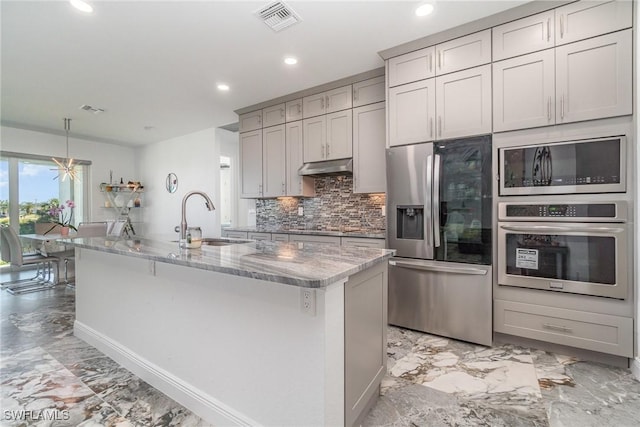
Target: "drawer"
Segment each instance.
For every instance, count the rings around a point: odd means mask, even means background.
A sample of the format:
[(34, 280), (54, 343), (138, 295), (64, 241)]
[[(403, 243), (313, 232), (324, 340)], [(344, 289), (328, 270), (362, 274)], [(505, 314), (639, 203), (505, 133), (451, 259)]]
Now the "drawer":
[(348, 237), (341, 237), (341, 244), (344, 246), (350, 246), (365, 247), (385, 249), (385, 239), (368, 238)]
[(633, 357), (633, 318), (594, 313), (544, 306), (501, 300), (494, 300), (494, 330), (501, 333), (605, 353), (627, 357)]
[(272, 233), (271, 238), (271, 240), (275, 241), (284, 242), (289, 242), (289, 235), (284, 233)]
[(271, 240), (271, 233), (257, 232), (249, 232), (247, 236), (249, 238), (247, 239), (258, 240)]
[(289, 242), (300, 242), (321, 243), (337, 245), (340, 245), (340, 237), (334, 236), (310, 235), (303, 235), (289, 234)]
[(247, 232), (231, 231), (227, 231), (223, 230), (221, 234), (223, 238), (224, 237), (233, 238), (243, 239), (247, 239)]

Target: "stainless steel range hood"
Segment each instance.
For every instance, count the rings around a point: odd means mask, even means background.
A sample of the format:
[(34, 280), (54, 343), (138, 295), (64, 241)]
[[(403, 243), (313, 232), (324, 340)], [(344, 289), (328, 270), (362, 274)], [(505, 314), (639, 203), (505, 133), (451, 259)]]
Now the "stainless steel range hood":
[(319, 176), (352, 175), (353, 171), (353, 162), (351, 158), (346, 159), (341, 159), (318, 162), (306, 163), (298, 170), (298, 174), (302, 176)]

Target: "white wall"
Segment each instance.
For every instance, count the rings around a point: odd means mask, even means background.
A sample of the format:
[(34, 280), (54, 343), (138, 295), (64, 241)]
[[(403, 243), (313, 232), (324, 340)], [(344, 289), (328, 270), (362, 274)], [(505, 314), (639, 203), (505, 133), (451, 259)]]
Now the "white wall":
[[(122, 177), (125, 181), (132, 180), (138, 180), (134, 161), (135, 152), (133, 148), (69, 137), (69, 156), (76, 159), (92, 161), (89, 176), (82, 182), (89, 187), (89, 211), (86, 220), (91, 221), (97, 221), (115, 218), (114, 210), (104, 208), (104, 199), (99, 187), (100, 182), (109, 182), (109, 170), (113, 171), (114, 181)], [(0, 130), (1, 142), (0, 148), (4, 151), (62, 158), (66, 157), (66, 137), (47, 133), (2, 126)]]
[[(147, 145), (137, 149), (137, 165), (142, 182), (145, 187), (143, 216), (145, 225), (142, 234), (150, 237), (178, 239), (178, 234), (174, 232), (174, 227), (180, 224), (182, 198), (186, 193), (196, 190), (205, 192), (213, 201), (215, 206), (219, 206), (219, 190), (220, 186), (219, 169), (220, 145), (216, 140), (218, 130), (212, 128), (153, 144)], [(187, 221), (190, 226), (201, 226), (204, 237), (218, 237), (220, 233), (220, 217), (215, 211), (209, 213), (201, 196), (192, 196), (187, 203)], [(178, 187), (176, 193), (169, 193), (165, 187), (166, 178), (169, 173), (176, 173), (178, 180)]]

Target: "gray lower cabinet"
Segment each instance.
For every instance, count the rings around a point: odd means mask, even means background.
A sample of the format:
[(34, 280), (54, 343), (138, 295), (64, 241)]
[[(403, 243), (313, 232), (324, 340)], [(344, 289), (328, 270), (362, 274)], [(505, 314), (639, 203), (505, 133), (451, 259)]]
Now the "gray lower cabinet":
[(633, 357), (633, 318), (601, 314), (504, 300), (494, 300), (494, 328), (496, 332), (579, 348), (626, 357)]
[(385, 249), (385, 240), (383, 239), (372, 238), (354, 237), (341, 237), (341, 245), (346, 246), (368, 247), (372, 248), (376, 248)]
[(271, 233), (261, 232), (248, 232), (247, 235), (248, 239), (255, 240), (271, 240)]
[(388, 277), (386, 263), (380, 263), (376, 266), (351, 276), (345, 284), (344, 293), (344, 303), (345, 323), (344, 327), (345, 355), (345, 426), (359, 425), (359, 414), (364, 415), (366, 409), (377, 397), (379, 393), (379, 383), (386, 373), (387, 307), (387, 295)]
[(289, 242), (289, 234), (281, 233), (272, 233), (271, 236), (271, 240), (274, 241), (285, 242)]
[(341, 243), (340, 237), (333, 236), (315, 235), (305, 235), (289, 234), (289, 241), (292, 242), (303, 243), (307, 242), (312, 243), (322, 243), (327, 244), (340, 245)]

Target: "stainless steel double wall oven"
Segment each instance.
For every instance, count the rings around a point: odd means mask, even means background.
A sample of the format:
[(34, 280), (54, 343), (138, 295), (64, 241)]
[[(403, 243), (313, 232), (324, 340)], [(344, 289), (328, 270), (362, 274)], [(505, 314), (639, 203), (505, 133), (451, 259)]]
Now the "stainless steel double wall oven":
[(630, 256), (631, 229), (627, 191), (627, 156), (631, 155), (625, 134), (594, 138), (559, 139), (555, 141), (502, 147), (498, 148), (499, 186), (497, 247), (498, 285), (538, 289), (620, 299), (627, 298), (631, 281)]

